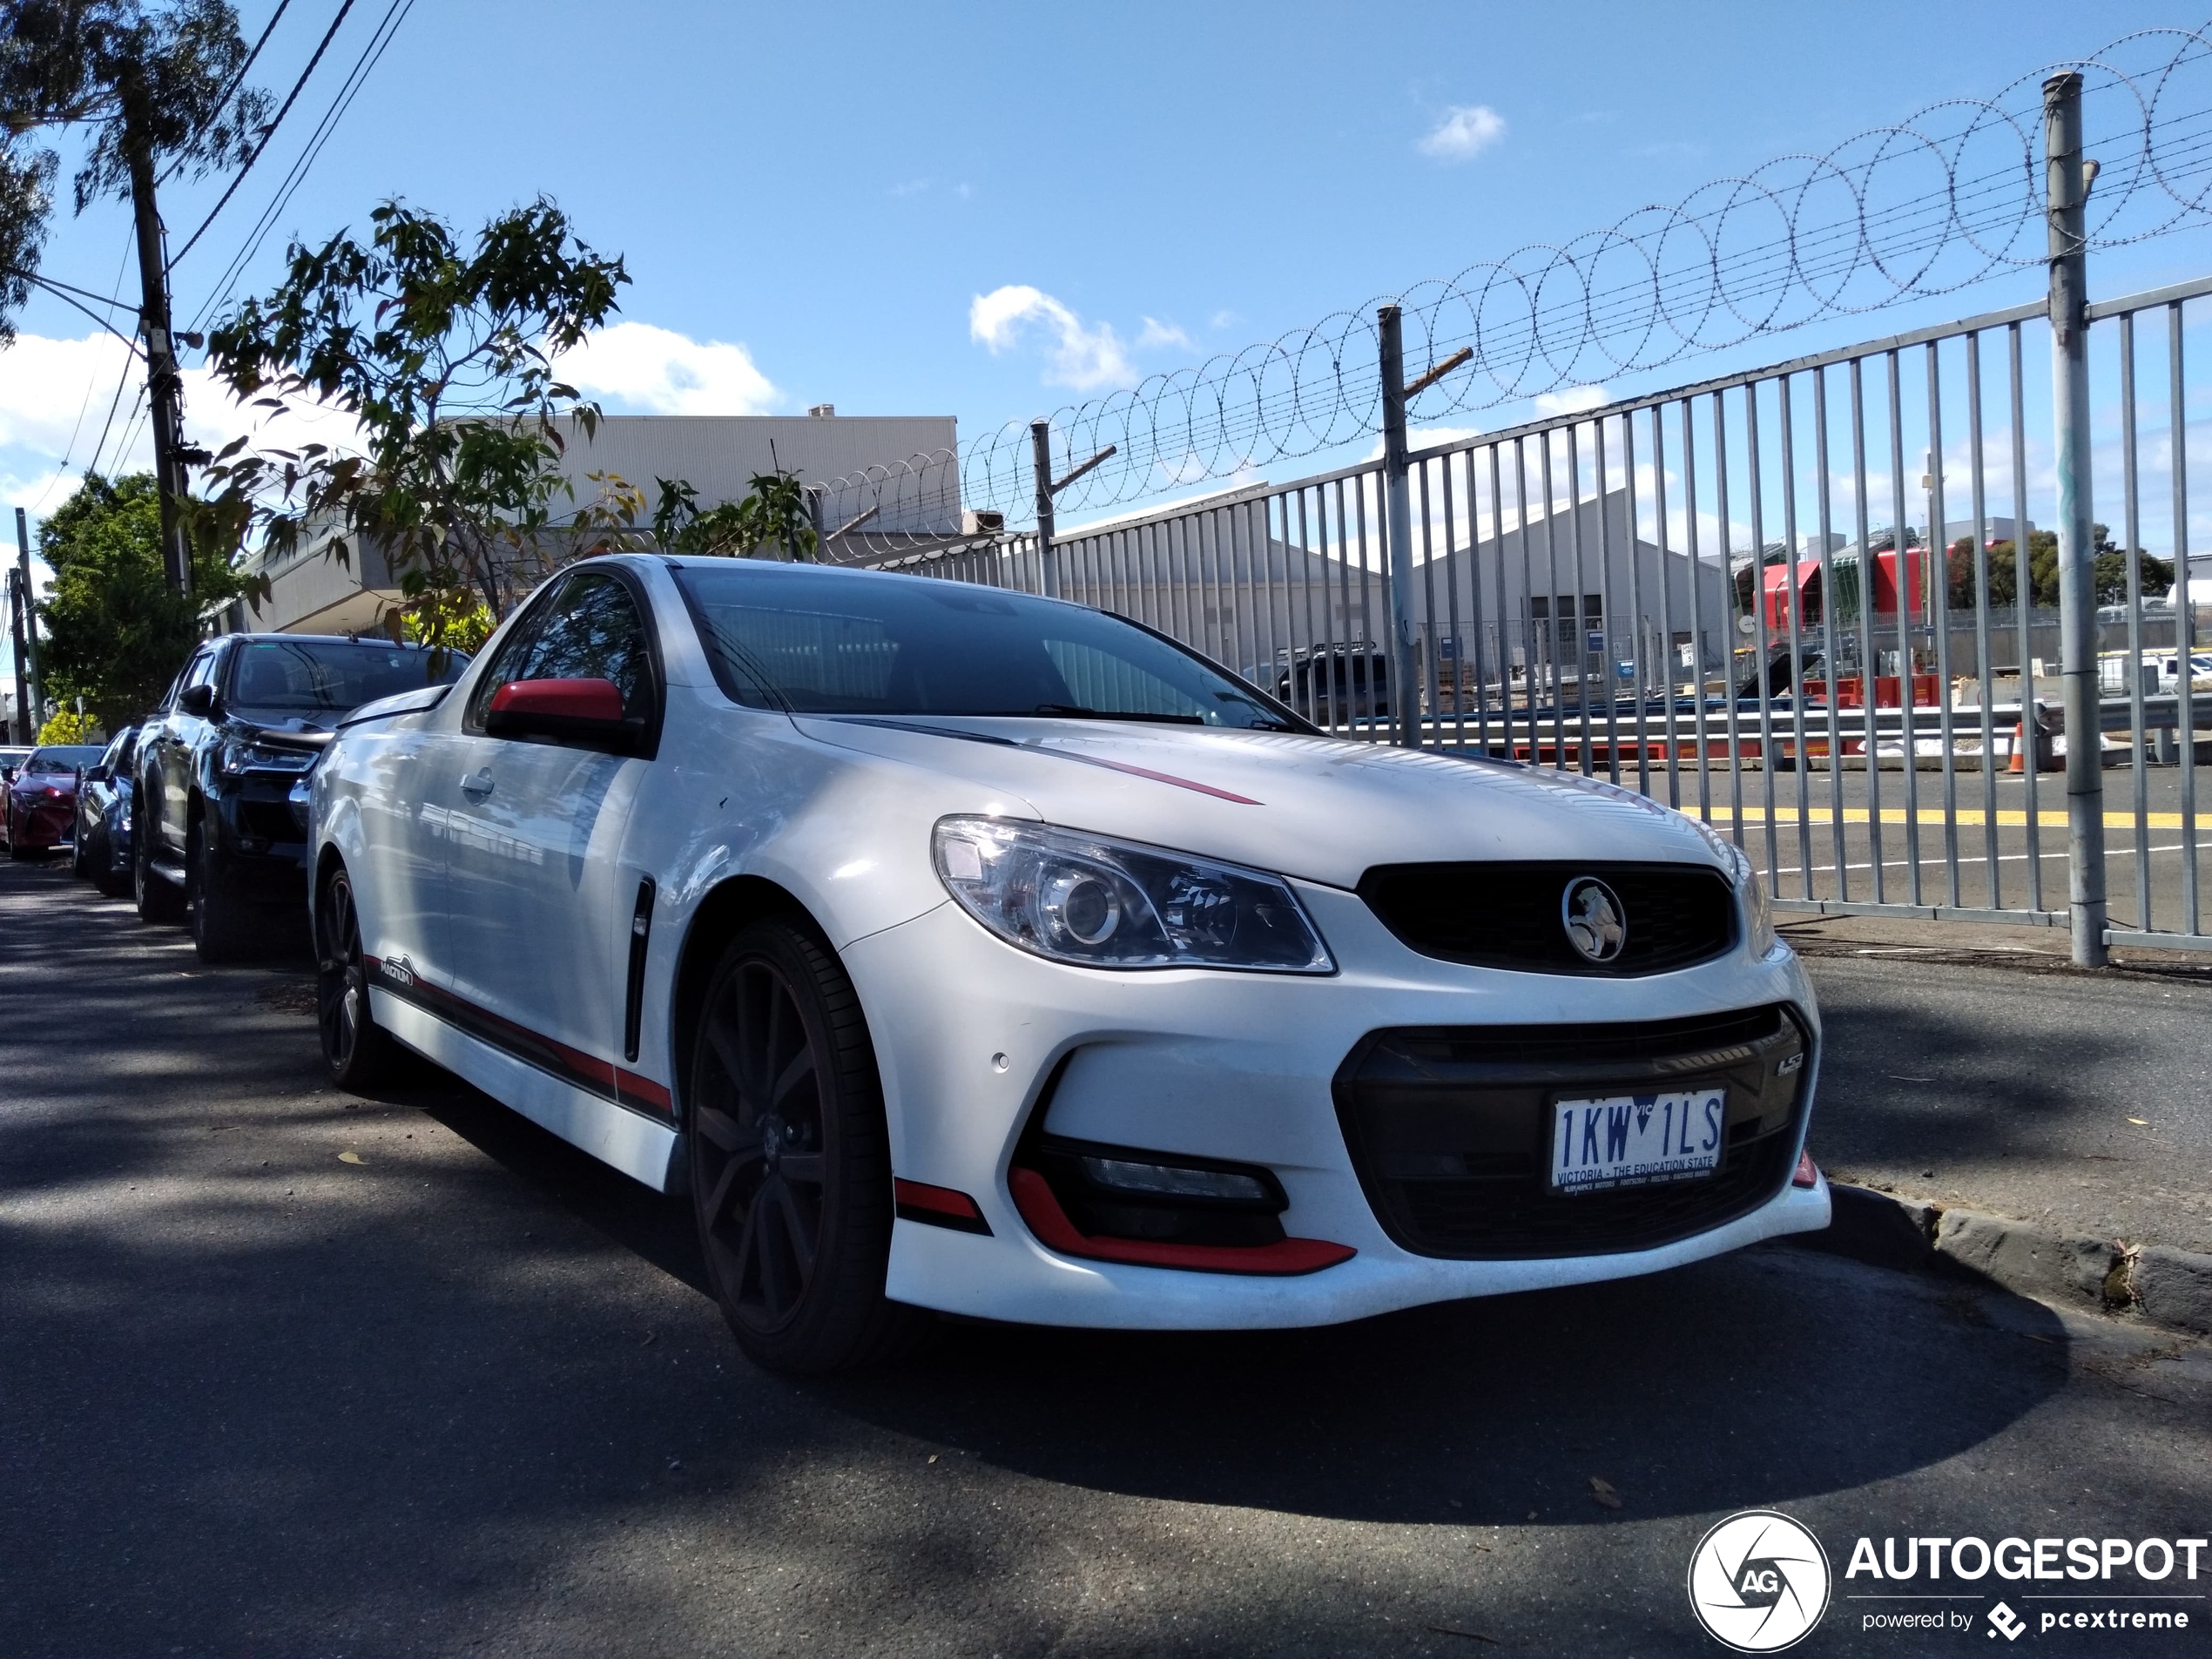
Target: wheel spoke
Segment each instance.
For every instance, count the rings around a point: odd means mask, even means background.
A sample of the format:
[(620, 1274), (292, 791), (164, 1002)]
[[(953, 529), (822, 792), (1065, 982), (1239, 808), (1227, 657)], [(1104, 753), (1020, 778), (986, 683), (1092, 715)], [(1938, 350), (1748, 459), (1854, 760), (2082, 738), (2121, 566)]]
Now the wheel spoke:
[(727, 1114), (718, 1109), (701, 1104), (695, 1109), (695, 1121), (699, 1130), (705, 1139), (725, 1152), (737, 1153), (745, 1142), (738, 1123)]
[(721, 1216), (731, 1188), (745, 1166), (745, 1160), (733, 1157), (726, 1162), (706, 1203), (705, 1213), (711, 1223)]
[(711, 1050), (733, 1088), (743, 1093), (743, 1071), (737, 1038), (725, 1022), (718, 1018), (709, 1022), (705, 1032)]
[(819, 1185), (824, 1181), (824, 1161), (820, 1154), (786, 1152), (779, 1158), (779, 1170), (786, 1181)]
[(758, 1255), (763, 1304), (772, 1318), (780, 1318), (796, 1298), (799, 1286), (792, 1284), (784, 1229), (778, 1224), (782, 1184), (772, 1177), (757, 1191), (747, 1219), (759, 1237)]
[(813, 1231), (800, 1213), (796, 1197), (786, 1182), (777, 1183), (777, 1204), (801, 1290), (812, 1278), (815, 1254)]
[(770, 1091), (767, 1109), (781, 1112), (785, 1101), (799, 1082), (812, 1076), (814, 1069), (812, 1045), (802, 1045), (799, 1051), (778, 1076)]

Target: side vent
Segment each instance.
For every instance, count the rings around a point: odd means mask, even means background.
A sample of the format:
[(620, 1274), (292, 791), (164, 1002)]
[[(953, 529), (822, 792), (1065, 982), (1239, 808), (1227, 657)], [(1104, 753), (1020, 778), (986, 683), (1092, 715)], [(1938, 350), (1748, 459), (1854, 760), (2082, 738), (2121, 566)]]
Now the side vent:
[(648, 877), (640, 881), (631, 924), (624, 1026), (624, 1051), (626, 1061), (636, 1062), (639, 1054), (644, 974), (656, 888), (653, 880)]

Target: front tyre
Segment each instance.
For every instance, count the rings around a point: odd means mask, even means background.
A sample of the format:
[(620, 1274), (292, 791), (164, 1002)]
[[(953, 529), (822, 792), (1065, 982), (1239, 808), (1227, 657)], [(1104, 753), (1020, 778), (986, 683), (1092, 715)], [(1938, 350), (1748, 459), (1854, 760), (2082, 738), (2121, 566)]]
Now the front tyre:
[(178, 887), (152, 867), (151, 836), (142, 835), (135, 839), (132, 875), (136, 912), (140, 921), (150, 925), (176, 925), (186, 921), (185, 895)]
[(396, 1042), (374, 1021), (369, 998), (366, 960), (350, 880), (342, 866), (334, 869), (325, 880), (314, 917), (318, 961), (317, 1017), (323, 1058), (334, 1083), (350, 1091), (364, 1092), (392, 1076), (399, 1056)]
[(693, 1201), (711, 1285), (742, 1348), (757, 1364), (783, 1372), (820, 1373), (876, 1362), (909, 1345), (926, 1317), (884, 1296), (894, 1211), (887, 1130), (872, 1046), (853, 987), (826, 945), (792, 922), (771, 920), (748, 925), (727, 946), (710, 980), (689, 1068)]

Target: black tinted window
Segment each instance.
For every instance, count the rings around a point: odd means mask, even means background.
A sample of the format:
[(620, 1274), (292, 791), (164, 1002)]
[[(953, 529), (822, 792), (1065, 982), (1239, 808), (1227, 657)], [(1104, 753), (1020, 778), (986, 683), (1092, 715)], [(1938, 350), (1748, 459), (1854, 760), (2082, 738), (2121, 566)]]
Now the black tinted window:
[(448, 684), (457, 678), (467, 660), (462, 654), (361, 642), (314, 640), (250, 640), (234, 650), (228, 701), (253, 711), (287, 713), (345, 712), (367, 703), (434, 684)]
[(102, 752), (100, 745), (53, 745), (35, 750), (24, 769), (30, 773), (73, 773), (78, 767), (88, 767), (97, 764)]
[(496, 664), (498, 680), (599, 678), (612, 682), (622, 693), (625, 718), (651, 718), (654, 688), (648, 637), (636, 602), (623, 582), (607, 572), (586, 570), (570, 577), (528, 638)]
[(685, 566), (678, 577), (698, 607), (707, 647), (726, 691), (739, 701), (789, 706), (793, 711), (1124, 718), (1226, 726), (1291, 729), (1292, 721), (1248, 687), (1153, 635), (1103, 612), (949, 581), (734, 563), (725, 567)]

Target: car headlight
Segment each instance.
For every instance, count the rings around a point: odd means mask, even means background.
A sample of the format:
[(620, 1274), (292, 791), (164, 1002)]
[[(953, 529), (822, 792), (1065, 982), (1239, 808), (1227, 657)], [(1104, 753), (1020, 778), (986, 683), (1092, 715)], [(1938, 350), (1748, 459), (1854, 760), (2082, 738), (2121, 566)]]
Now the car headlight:
[(1201, 967), (1306, 974), (1333, 973), (1333, 960), (1287, 884), (1278, 877), (1160, 849), (1040, 825), (957, 815), (940, 820), (934, 832), (934, 864), (946, 887), (969, 914), (1007, 942), (1050, 960), (1090, 967), (1125, 969)]
[(249, 770), (300, 771), (309, 765), (314, 756), (299, 751), (242, 741), (226, 745), (223, 750), (221, 769), (225, 775), (236, 777)]
[(1730, 844), (1727, 847), (1735, 867), (1735, 881), (1743, 909), (1746, 939), (1754, 959), (1764, 958), (1777, 944), (1768, 895), (1753, 863), (1743, 850)]

